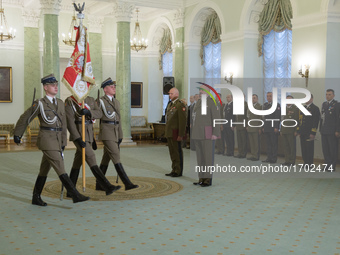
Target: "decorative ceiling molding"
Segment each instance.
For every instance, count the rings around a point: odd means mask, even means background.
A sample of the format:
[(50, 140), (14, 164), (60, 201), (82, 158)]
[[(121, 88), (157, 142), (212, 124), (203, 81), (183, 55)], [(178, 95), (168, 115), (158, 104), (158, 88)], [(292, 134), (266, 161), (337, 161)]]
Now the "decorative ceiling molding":
[(22, 0), (3, 0), (3, 5), (4, 9), (6, 7), (15, 7), (20, 8), (24, 5), (24, 1)]
[(102, 29), (104, 21), (104, 17), (98, 17), (94, 15), (88, 15), (88, 26), (89, 32), (94, 33), (102, 33)]
[(32, 9), (27, 9), (27, 8), (22, 10), (22, 17), (24, 21), (24, 27), (27, 27), (38, 28), (39, 26), (40, 13), (36, 10)]
[(184, 23), (185, 13), (184, 8), (180, 8), (179, 10), (178, 8), (174, 14), (174, 19), (173, 19), (175, 26), (174, 24), (175, 29), (182, 27), (184, 27)]

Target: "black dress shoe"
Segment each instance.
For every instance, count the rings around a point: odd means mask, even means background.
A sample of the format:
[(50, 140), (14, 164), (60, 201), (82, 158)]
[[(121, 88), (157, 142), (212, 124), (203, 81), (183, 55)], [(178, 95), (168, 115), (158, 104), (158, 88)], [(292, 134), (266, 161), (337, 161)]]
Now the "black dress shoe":
[(202, 183), (201, 186), (202, 187), (207, 187), (212, 185), (210, 184)]
[(242, 156), (240, 155), (237, 155), (233, 157), (237, 158), (242, 158)]
[(271, 161), (268, 159), (264, 160), (261, 162), (268, 163)]
[(193, 185), (202, 185), (202, 182), (194, 182)]
[(258, 161), (260, 159), (256, 158), (252, 158), (251, 161)]
[(165, 176), (172, 176), (172, 172), (170, 173), (165, 174)]
[(269, 163), (276, 163), (278, 161), (274, 160), (270, 160)]
[(226, 154), (226, 156), (231, 157), (235, 156), (233, 155), (235, 154)]

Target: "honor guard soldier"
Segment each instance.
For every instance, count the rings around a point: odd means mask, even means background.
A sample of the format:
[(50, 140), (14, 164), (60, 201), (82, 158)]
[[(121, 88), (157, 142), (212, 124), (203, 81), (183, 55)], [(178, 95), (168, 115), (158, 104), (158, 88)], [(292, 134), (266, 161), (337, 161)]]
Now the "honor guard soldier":
[[(264, 128), (262, 128), (262, 130), (264, 134), (266, 139), (267, 159), (261, 162), (276, 163), (277, 161), (278, 145), (279, 125), (280, 127), (281, 111), (280, 105), (278, 102), (275, 110), (272, 114), (264, 116)], [(272, 92), (267, 92), (267, 102), (263, 105), (263, 110), (267, 110), (271, 108), (272, 106)], [(270, 121), (273, 119), (277, 119), (279, 121)]]
[(307, 116), (300, 112), (299, 119), (300, 117), (300, 124), (298, 128), (297, 127), (297, 132), (300, 137), (301, 152), (303, 161), (305, 165), (311, 166), (314, 162), (313, 163), (314, 157), (314, 143), (316, 134), (320, 120), (320, 111), (318, 107), (313, 103), (313, 95), (311, 95), (311, 99), (306, 103), (305, 107), (311, 114), (311, 116)]
[(173, 88), (169, 91), (169, 95), (171, 102), (168, 106), (166, 112), (166, 117), (165, 136), (167, 139), (171, 161), (172, 161), (172, 172), (165, 174), (166, 176), (177, 177), (182, 176), (183, 170), (183, 153), (181, 143), (186, 131), (186, 108), (182, 101), (178, 99), (179, 95), (179, 92), (177, 88)]
[[(100, 121), (100, 127), (99, 140), (103, 141), (104, 147), (104, 152), (100, 166), (100, 168), (104, 175), (106, 174), (110, 160), (112, 160), (118, 175), (124, 184), (125, 186), (125, 190), (129, 190), (134, 189), (138, 187), (138, 185), (134, 185), (130, 180), (125, 171), (121, 163), (120, 158), (120, 151), (119, 147), (123, 137), (120, 114), (120, 104), (118, 100), (114, 97), (116, 93), (116, 86), (110, 77), (103, 82), (102, 81), (101, 87), (104, 91), (105, 95), (99, 99), (99, 102), (102, 113), (102, 117)], [(101, 186), (97, 183), (96, 188), (97, 190), (101, 190)]]
[(234, 150), (235, 144), (234, 139), (234, 131), (235, 127), (231, 126), (231, 123), (236, 121), (236, 117), (233, 113), (233, 98), (231, 94), (228, 94), (226, 97), (227, 102), (224, 107), (222, 113), (223, 111), (223, 115), (222, 119), (224, 119), (228, 121), (228, 123), (223, 125), (222, 126), (221, 143), (222, 141), (222, 150), (225, 151), (225, 146), (226, 144), (227, 148), (226, 156), (234, 156)]
[[(241, 115), (236, 115), (236, 122), (237, 122), (236, 126), (237, 134), (238, 154), (238, 155), (234, 157), (238, 158), (246, 158), (247, 152), (247, 132), (246, 128), (247, 122), (247, 117), (248, 105), (246, 101), (244, 101), (244, 113)], [(234, 105), (234, 107), (237, 107), (237, 105)]]
[[(285, 162), (281, 164), (285, 166), (290, 166), (295, 165), (296, 153), (296, 144), (297, 128), (299, 125), (299, 110), (296, 106), (291, 104), (287, 104), (286, 109), (286, 115), (282, 117), (282, 123), (284, 124), (281, 124), (280, 133), (282, 137), (284, 153), (285, 155)], [(285, 98), (289, 99), (293, 99), (293, 96), (289, 95)], [(288, 121), (288, 120), (292, 120), (293, 121)]]
[(42, 206), (48, 205), (41, 198), (41, 193), (45, 184), (49, 170), (53, 167), (67, 191), (70, 195), (74, 203), (81, 202), (88, 200), (89, 198), (79, 193), (65, 171), (63, 157), (63, 151), (67, 143), (66, 115), (63, 101), (56, 98), (58, 91), (58, 83), (53, 73), (41, 79), (46, 96), (33, 102), (32, 106), (23, 113), (17, 123), (14, 132), (14, 142), (20, 144), (21, 138), (29, 123), (37, 116), (38, 116), (40, 123), (40, 129), (37, 140), (37, 146), (43, 153), (40, 169), (33, 191), (32, 204)]
[[(253, 161), (258, 161), (260, 156), (260, 143), (261, 125), (260, 121), (255, 121), (261, 119), (260, 115), (256, 115), (253, 113), (248, 109), (247, 113), (248, 121), (252, 126), (247, 125), (247, 131), (249, 139), (251, 155), (252, 156), (246, 159)], [(252, 96), (252, 103), (254, 108), (258, 110), (262, 110), (262, 105), (258, 103), (258, 95), (254, 94)]]
[(202, 115), (202, 94), (208, 95), (205, 90), (209, 90), (209, 88), (201, 84), (200, 89), (200, 98), (195, 105), (193, 114), (193, 118), (192, 137), (191, 142), (194, 142), (196, 149), (197, 165), (200, 169), (206, 171), (199, 171), (198, 173), (199, 181), (192, 184), (196, 185), (200, 185), (202, 187), (212, 186), (212, 174), (209, 169), (214, 165), (214, 155), (215, 141), (220, 135), (220, 128), (217, 124), (214, 128), (213, 121), (215, 119), (220, 119), (220, 114), (218, 109), (214, 103), (212, 98), (207, 95), (207, 110), (206, 115)]
[[(102, 118), (102, 113), (98, 105), (92, 97), (86, 97), (84, 101), (85, 104), (83, 109), (82, 107), (73, 96), (69, 96), (65, 101), (67, 121), (67, 126), (70, 133), (69, 139), (75, 144), (76, 148), (76, 152), (74, 158), (73, 165), (70, 173), (70, 177), (75, 186), (76, 185), (82, 163), (82, 148), (85, 148), (85, 155), (86, 161), (90, 168), (97, 181), (106, 193), (106, 195), (109, 195), (120, 188), (120, 186), (115, 186), (110, 183), (99, 168), (97, 164), (95, 154), (93, 149), (96, 149), (93, 130), (93, 120)], [(85, 141), (82, 140), (82, 116), (85, 115)]]
[(339, 110), (340, 106), (338, 102), (334, 99), (335, 93), (334, 95), (334, 90), (330, 89), (326, 89), (326, 100), (322, 105), (321, 113), (320, 130), (322, 142), (322, 149), (325, 161), (325, 164), (327, 164), (326, 170), (331, 172), (335, 170), (337, 159), (338, 144), (338, 140), (340, 129)]

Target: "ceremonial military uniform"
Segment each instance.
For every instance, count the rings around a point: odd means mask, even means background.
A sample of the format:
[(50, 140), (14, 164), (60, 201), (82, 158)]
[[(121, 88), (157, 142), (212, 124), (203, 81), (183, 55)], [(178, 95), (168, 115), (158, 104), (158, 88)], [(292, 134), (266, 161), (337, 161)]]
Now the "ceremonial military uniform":
[[(215, 146), (216, 152), (217, 154), (221, 154), (223, 155), (225, 151), (225, 146), (223, 138), (223, 132), (221, 132), (221, 139), (219, 139), (216, 141), (216, 145)], [(224, 119), (223, 108), (224, 110), (225, 104), (222, 104), (222, 106), (220, 105), (218, 105), (218, 109), (220, 114), (220, 119)]]
[(184, 104), (178, 99), (176, 99), (168, 105), (166, 112), (166, 117), (165, 136), (167, 139), (170, 155), (172, 162), (172, 171), (168, 175), (173, 177), (182, 176), (183, 168), (183, 153), (181, 143), (181, 141), (177, 141), (178, 136), (183, 137), (185, 136), (186, 120), (186, 109)]
[[(80, 168), (82, 164), (82, 148), (85, 148), (85, 159), (97, 181), (99, 182), (103, 190), (105, 190), (107, 195), (120, 188), (120, 186), (115, 186), (110, 183), (103, 174), (97, 165), (96, 158), (92, 146), (94, 141), (93, 126), (93, 120), (98, 119), (102, 117), (102, 113), (98, 106), (98, 105), (92, 97), (88, 97), (84, 99), (85, 107), (83, 110), (80, 104), (72, 97), (68, 97), (65, 101), (67, 121), (67, 126), (70, 133), (70, 141), (73, 141), (77, 149), (74, 158), (73, 164), (70, 175), (72, 182), (76, 185), (77, 180), (79, 175)], [(82, 134), (82, 115), (85, 115), (85, 143), (81, 140)]]
[(199, 171), (198, 175), (199, 181), (193, 184), (198, 184), (204, 187), (212, 185), (212, 173), (207, 168), (214, 165), (214, 148), (215, 140), (211, 140), (212, 135), (215, 135), (216, 137), (220, 136), (220, 128), (217, 124), (214, 128), (213, 125), (213, 120), (220, 118), (219, 112), (213, 101), (211, 97), (207, 97), (207, 114), (202, 116), (201, 107), (201, 99), (199, 99), (195, 105), (193, 115), (192, 141), (194, 141), (196, 148), (197, 166), (201, 167), (201, 169), (206, 169), (206, 172)]
[(315, 136), (316, 134), (320, 119), (320, 111), (318, 107), (314, 104), (312, 103), (307, 106), (305, 106), (307, 110), (311, 113), (311, 116), (307, 116), (300, 112), (300, 124), (298, 128), (297, 127), (297, 131), (300, 136), (300, 138), (301, 152), (304, 163), (309, 165), (313, 164), (314, 156), (314, 139), (310, 139), (310, 135), (311, 135)]
[(234, 156), (234, 150), (235, 144), (234, 139), (234, 130), (231, 126), (231, 122), (235, 122), (236, 118), (236, 117), (233, 113), (233, 102), (231, 101), (230, 103), (226, 103), (224, 108), (223, 109), (223, 115), (222, 119), (224, 119), (228, 121), (228, 123), (223, 125), (223, 130), (221, 135), (222, 145), (223, 151), (225, 151), (225, 143), (227, 147), (227, 149), (226, 156)]
[[(285, 162), (282, 164), (287, 165), (293, 165), (295, 164), (296, 154), (296, 138), (297, 128), (299, 124), (299, 109), (294, 105), (287, 105), (286, 108), (286, 115), (282, 116), (282, 120), (284, 125), (281, 124), (280, 132), (282, 136), (283, 145), (285, 157)], [(297, 122), (291, 121), (287, 121), (290, 120), (294, 120)], [(297, 125), (294, 127), (292, 126)]]
[[(325, 101), (322, 105), (321, 113), (320, 130), (322, 142), (322, 148), (325, 161), (325, 164), (327, 164), (327, 169), (331, 170), (335, 170), (337, 160), (338, 144), (338, 140), (334, 132), (340, 132), (340, 127), (339, 112), (340, 104), (334, 99), (330, 102)], [(332, 167), (332, 169), (329, 168)]]
[(189, 106), (188, 114), (188, 118), (190, 118), (190, 127), (189, 125), (190, 129), (190, 149), (193, 151), (197, 150), (195, 149), (195, 145), (194, 141), (192, 144), (191, 140), (191, 136), (193, 121), (193, 115), (194, 109), (196, 102), (193, 103), (193, 104)]
[[(266, 139), (267, 159), (263, 162), (276, 163), (277, 159), (278, 147), (278, 137), (279, 133), (274, 130), (275, 129), (279, 130), (281, 115), (281, 110), (279, 102), (274, 112), (269, 115), (264, 116), (264, 126), (263, 131)], [(270, 103), (266, 102), (263, 107), (263, 110), (267, 110), (271, 108), (272, 107), (272, 103)], [(276, 119), (277, 120), (272, 123), (272, 119)]]
[[(41, 198), (40, 196), (46, 181), (48, 173), (51, 167), (55, 170), (63, 184), (72, 198), (74, 203), (85, 201), (89, 199), (78, 192), (65, 171), (63, 157), (63, 151), (67, 143), (66, 115), (63, 101), (52, 97), (45, 96), (44, 98), (35, 101), (32, 106), (21, 115), (14, 129), (14, 141), (20, 144), (20, 140), (28, 125), (37, 115), (40, 122), (40, 129), (37, 140), (37, 147), (43, 152), (43, 156), (40, 167), (40, 171), (35, 184), (32, 199), (32, 204), (43, 206), (47, 205)], [(55, 85), (57, 86), (57, 81), (52, 73), (51, 74), (41, 79), (44, 86)]]
[[(236, 124), (237, 136), (238, 151), (238, 155), (234, 157), (241, 158), (245, 158), (247, 154), (247, 132), (246, 128), (247, 124), (247, 117), (248, 105), (246, 101), (244, 103), (244, 114), (242, 115), (236, 115), (236, 122), (241, 124)], [(233, 106), (236, 107), (237, 107), (237, 105)]]
[[(247, 158), (250, 160), (255, 161), (259, 160), (260, 154), (260, 142), (261, 122), (259, 121), (253, 121), (256, 120), (261, 120), (262, 117), (253, 113), (248, 109), (247, 111), (247, 115), (248, 121), (252, 126), (247, 125), (247, 131), (250, 145), (251, 157)], [(258, 103), (254, 103), (256, 104), (253, 104), (254, 108), (258, 110), (262, 110), (262, 105)]]
[[(113, 97), (111, 99), (108, 95), (104, 95), (106, 96), (101, 97), (99, 101), (100, 107), (103, 114), (100, 123), (100, 127), (99, 140), (103, 141), (104, 147), (104, 151), (100, 167), (104, 175), (106, 174), (110, 160), (112, 160), (118, 175), (124, 184), (125, 186), (125, 190), (130, 190), (138, 187), (138, 185), (134, 185), (130, 180), (126, 173), (120, 160), (120, 151), (119, 146), (122, 141), (123, 137), (122, 127), (121, 123), (120, 114), (120, 104), (118, 100)], [(101, 87), (104, 89), (107, 86), (115, 85), (114, 84), (110, 77), (103, 82)], [(101, 187), (97, 184), (96, 188), (98, 191)]]

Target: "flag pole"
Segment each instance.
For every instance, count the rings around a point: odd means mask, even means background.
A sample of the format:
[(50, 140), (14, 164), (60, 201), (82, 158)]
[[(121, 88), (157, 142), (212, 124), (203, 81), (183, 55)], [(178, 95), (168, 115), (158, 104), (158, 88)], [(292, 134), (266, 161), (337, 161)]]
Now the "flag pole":
[[(82, 175), (83, 191), (85, 192), (86, 187), (86, 183), (85, 166), (85, 148), (82, 148)], [(85, 130), (85, 115), (82, 115), (82, 141), (85, 141), (86, 143)], [(84, 109), (85, 104), (84, 103), (84, 99), (82, 102), (82, 108)]]

